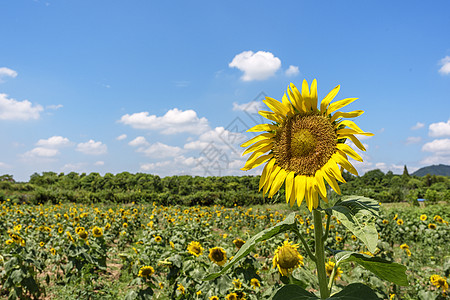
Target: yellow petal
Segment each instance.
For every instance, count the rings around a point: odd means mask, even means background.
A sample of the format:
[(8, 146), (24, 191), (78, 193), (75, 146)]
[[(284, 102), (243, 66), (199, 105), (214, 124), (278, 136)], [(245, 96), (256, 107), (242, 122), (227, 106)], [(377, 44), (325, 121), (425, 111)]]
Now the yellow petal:
[(282, 98), (282, 102), (289, 110), (287, 114), (291, 116), (295, 113), (294, 112), (293, 107), (288, 98), (286, 94), (287, 93), (285, 93)]
[(290, 195), (289, 202), (290, 207), (291, 207), (295, 204), (296, 200), (296, 194), (295, 177), (293, 178), (292, 191)]
[(313, 196), (314, 192), (314, 186), (313, 181), (314, 179), (315, 178), (307, 176), (309, 177), (306, 177), (307, 181), (306, 196), (306, 200), (308, 209), (309, 209), (311, 212), (314, 204), (314, 200)]
[(327, 115), (328, 115), (341, 108), (349, 104), (358, 99), (359, 98), (345, 98), (347, 99), (340, 100), (331, 104), (330, 105), (327, 110)]
[(264, 159), (262, 162), (261, 157), (268, 158), (274, 157), (272, 153), (265, 155), (263, 155), (263, 154), (271, 149), (271, 145), (270, 145), (263, 148), (253, 153), (249, 158), (245, 164), (243, 168), (240, 169), (244, 171), (249, 170), (258, 166), (264, 162), (265, 161)]
[(339, 126), (343, 125), (349, 127), (354, 130), (360, 132), (365, 132), (357, 126), (353, 121), (349, 120), (344, 120), (340, 122), (335, 126)]
[(281, 115), (286, 115), (289, 111), (289, 109), (282, 103), (272, 98), (268, 97), (266, 97), (263, 101), (273, 112), (278, 113)]
[(333, 122), (339, 118), (354, 118), (359, 116), (363, 114), (365, 112), (361, 110), (355, 110), (357, 111), (347, 112), (341, 112), (339, 111), (334, 114), (331, 118), (330, 121)]
[(356, 170), (347, 159), (345, 153), (342, 153), (344, 152), (338, 150), (334, 155), (333, 153), (332, 159), (336, 161), (339, 164), (345, 169), (356, 176), (358, 176), (358, 172)]
[(312, 198), (312, 208), (315, 209), (317, 208), (319, 203), (317, 187), (313, 185)]
[(272, 172), (275, 161), (275, 159), (271, 159), (266, 165), (263, 170), (262, 174), (260, 178), (259, 187), (259, 192), (269, 177)]
[(308, 84), (306, 80), (303, 80), (302, 87), (302, 95), (305, 108), (305, 111), (308, 112), (311, 110), (312, 105), (309, 92), (309, 88)]
[(247, 132), (254, 132), (269, 131), (273, 131), (278, 129), (278, 126), (269, 124), (259, 124), (247, 130)]
[(344, 183), (346, 182), (344, 178), (342, 177), (342, 173), (338, 166), (336, 161), (332, 159), (330, 159), (328, 163), (328, 170), (330, 170), (334, 178), (335, 178), (341, 182)]
[(256, 136), (245, 142), (240, 146), (242, 147), (246, 147), (258, 141), (266, 139), (270, 139), (274, 137), (275, 136), (271, 133), (270, 133), (266, 132), (268, 133), (263, 133)]
[(362, 143), (352, 134), (342, 134), (338, 136), (338, 139), (343, 138), (349, 138), (360, 150), (365, 151), (367, 151), (366, 150)]
[(329, 92), (321, 102), (321, 104), (320, 108), (321, 112), (326, 112), (326, 110), (330, 102), (332, 101), (339, 91), (340, 87), (340, 85), (337, 85), (334, 89)]
[[(291, 83), (290, 85), (291, 89), (288, 88), (287, 91), (289, 95), (290, 99), (291, 102), (296, 109), (301, 112), (304, 112), (302, 105), (303, 99), (300, 93), (295, 86)], [(292, 88), (292, 92), (291, 90)]]
[(266, 182), (263, 188), (263, 194), (265, 195), (267, 193), (268, 189), (273, 181), (275, 177), (279, 172), (281, 169), (281, 167), (277, 166), (275, 166), (275, 167), (270, 175), (269, 179)]
[(323, 173), (324, 178), (331, 187), (336, 193), (340, 195), (341, 193), (339, 186), (337, 182), (334, 178), (334, 177), (329, 175), (329, 173), (333, 173), (331, 172), (333, 171), (326, 169), (325, 170)]
[(316, 79), (314, 79), (311, 85), (311, 89), (310, 96), (311, 106), (313, 110), (317, 111), (317, 104), (318, 100), (317, 91), (317, 83)]
[(285, 193), (286, 191), (286, 202), (289, 202), (291, 193), (292, 193), (292, 188), (294, 184), (294, 178), (295, 172), (289, 172), (289, 173), (286, 178)]
[(367, 136), (371, 136), (375, 135), (373, 133), (363, 132), (356, 131), (352, 129), (344, 128), (336, 131), (337, 134), (340, 135), (357, 134)]
[(338, 143), (336, 147), (336, 148), (340, 150), (354, 159), (358, 161), (362, 162), (363, 160), (360, 155), (355, 152), (349, 145), (341, 143)]
[(274, 141), (270, 139), (264, 139), (266, 140), (262, 140), (258, 142), (257, 142), (245, 150), (243, 154), (241, 155), (243, 156), (247, 154), (261, 149), (269, 145), (273, 145)]
[(259, 111), (258, 113), (265, 118), (276, 122), (281, 123), (283, 119), (277, 114), (272, 112), (264, 111)]
[(317, 183), (318, 190), (320, 191), (321, 195), (325, 195), (326, 198), (326, 193), (327, 193), (325, 184), (323, 178), (323, 173), (321, 169), (317, 170), (314, 177), (315, 177), (315, 180)]
[(296, 196), (297, 202), (297, 206), (298, 204), (299, 208), (305, 196), (306, 182), (306, 177), (302, 175), (299, 175), (295, 177)]
[(275, 178), (269, 193), (269, 198), (272, 198), (275, 193), (278, 192), (278, 191), (284, 182), (286, 177), (287, 177), (287, 172), (283, 169), (281, 169)]

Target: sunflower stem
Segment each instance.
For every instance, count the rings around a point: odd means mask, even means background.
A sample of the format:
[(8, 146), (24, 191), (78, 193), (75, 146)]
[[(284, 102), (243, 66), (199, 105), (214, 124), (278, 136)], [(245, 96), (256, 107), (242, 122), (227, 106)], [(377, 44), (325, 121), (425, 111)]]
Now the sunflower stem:
[(314, 223), (315, 245), (315, 253), (316, 261), (315, 261), (317, 269), (319, 285), (320, 295), (322, 299), (326, 299), (330, 296), (330, 292), (328, 288), (326, 271), (325, 266), (325, 258), (323, 237), (323, 233), (322, 216), (320, 211), (314, 208), (312, 212), (313, 213)]
[(300, 239), (309, 257), (315, 262), (316, 262), (316, 258), (315, 256), (310, 249), (303, 236), (299, 231), (297, 227), (295, 227), (294, 231), (296, 234)]

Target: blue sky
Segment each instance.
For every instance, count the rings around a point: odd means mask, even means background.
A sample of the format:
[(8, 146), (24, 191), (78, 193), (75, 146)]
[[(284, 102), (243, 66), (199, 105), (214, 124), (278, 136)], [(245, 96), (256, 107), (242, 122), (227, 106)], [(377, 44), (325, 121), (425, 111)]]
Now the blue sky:
[(323, 1), (125, 1), (11, 0), (0, 2), (0, 143), (0, 174), (12, 174), (16, 180), (27, 181), (32, 173), (45, 171), (64, 172), (146, 172), (162, 176), (186, 174), (195, 175), (258, 175), (262, 170), (240, 171), (246, 160), (238, 144), (252, 135), (241, 132), (262, 121), (255, 114), (255, 110), (265, 108), (261, 100), (266, 95), (280, 100), (290, 82), (300, 86), (303, 79), (317, 79), (319, 99), (340, 83), (341, 88), (337, 98), (358, 97), (346, 110), (366, 110), (355, 122), (363, 129), (376, 135), (363, 141), (368, 150), (363, 155), (364, 163), (353, 163), (361, 173), (377, 168), (401, 174), (404, 164), (411, 171), (430, 164), (450, 163), (450, 1), (438, 1)]

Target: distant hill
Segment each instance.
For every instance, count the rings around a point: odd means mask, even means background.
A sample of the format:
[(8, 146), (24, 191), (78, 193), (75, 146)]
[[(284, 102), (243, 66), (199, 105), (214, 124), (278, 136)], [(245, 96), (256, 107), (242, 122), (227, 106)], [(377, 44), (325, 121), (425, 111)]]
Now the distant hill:
[(427, 174), (433, 175), (450, 176), (450, 166), (441, 164), (437, 165), (434, 165), (421, 168), (413, 173), (412, 174), (412, 175), (419, 176), (421, 177), (426, 175)]

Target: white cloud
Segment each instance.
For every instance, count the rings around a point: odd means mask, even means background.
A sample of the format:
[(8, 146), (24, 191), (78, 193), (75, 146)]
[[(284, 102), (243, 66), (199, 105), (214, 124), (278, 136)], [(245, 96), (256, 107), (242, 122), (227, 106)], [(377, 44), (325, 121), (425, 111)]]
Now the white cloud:
[(432, 152), (440, 156), (450, 156), (450, 139), (436, 139), (431, 142), (424, 144), (422, 148), (422, 151)]
[(127, 114), (122, 116), (119, 122), (130, 126), (136, 129), (158, 130), (163, 134), (173, 134), (187, 132), (185, 133), (200, 134), (209, 129), (208, 120), (205, 118), (199, 118), (194, 110), (189, 110), (183, 111), (175, 108), (168, 111), (164, 116), (160, 117), (153, 115), (149, 115), (149, 112), (145, 112), (135, 113), (131, 115)]
[(123, 140), (127, 138), (127, 135), (125, 134), (123, 134), (119, 136), (115, 139), (118, 140), (120, 140), (118, 141)]
[(426, 125), (424, 123), (418, 122), (417, 121), (416, 125), (412, 126), (411, 129), (413, 130), (417, 130), (422, 128)]
[(209, 150), (216, 149), (222, 153), (230, 149), (230, 147), (234, 147), (236, 151), (241, 153), (244, 151), (238, 146), (243, 142), (249, 138), (245, 135), (238, 132), (232, 132), (221, 127), (217, 127), (214, 129), (206, 132), (199, 136), (197, 140), (189, 142), (184, 145), (184, 149), (191, 150), (198, 150), (201, 152), (208, 148)]
[(441, 69), (440, 67), (439, 72), (440, 74), (446, 75), (450, 74), (450, 56), (447, 56), (440, 60)]
[(0, 168), (3, 169), (9, 169), (10, 167), (11, 166), (5, 163), (1, 162), (0, 163)]
[(252, 101), (250, 102), (239, 104), (235, 102), (233, 104), (233, 111), (244, 111), (248, 113), (253, 114), (258, 113), (258, 111), (263, 110), (263, 102), (261, 101)]
[(71, 171), (78, 172), (79, 172), (84, 169), (87, 165), (86, 163), (66, 163), (61, 169), (61, 171), (68, 172), (73, 172)]
[(34, 105), (30, 101), (26, 100), (20, 101), (14, 100), (16, 99), (8, 98), (8, 94), (0, 94), (0, 120), (22, 120), (39, 119), (40, 115), (44, 108), (40, 105)]
[(146, 147), (141, 147), (137, 149), (137, 152), (143, 153), (147, 156), (153, 158), (159, 158), (172, 157), (181, 155), (184, 151), (183, 149), (179, 147), (171, 146), (158, 142), (157, 143), (150, 145)]
[(103, 161), (98, 161), (93, 164), (96, 166), (102, 166), (106, 163)]
[(422, 138), (420, 137), (408, 137), (405, 142), (405, 144), (409, 145), (410, 144), (415, 144), (421, 142)]
[(64, 107), (63, 106), (62, 104), (57, 104), (59, 105), (50, 105), (46, 106), (46, 109), (57, 110), (60, 108)]
[(267, 79), (275, 74), (277, 70), (281, 67), (281, 63), (280, 59), (276, 57), (270, 52), (259, 51), (255, 53), (252, 51), (244, 51), (234, 57), (231, 63), (229, 63), (229, 67), (235, 67), (244, 72), (243, 76), (240, 78), (244, 81), (263, 80)]
[(299, 74), (299, 70), (298, 66), (296, 66), (290, 65), (288, 69), (285, 71), (285, 75), (291, 77), (291, 76), (295, 76)]
[(85, 154), (92, 155), (99, 155), (107, 153), (107, 146), (101, 142), (100, 141), (96, 142), (92, 139), (85, 143), (79, 143), (77, 146), (76, 150)]
[(4, 77), (9, 77), (13, 78), (17, 77), (18, 73), (15, 71), (6, 67), (1, 67), (0, 70), (0, 83), (2, 83)]
[(446, 121), (448, 122), (442, 122), (434, 123), (429, 125), (429, 136), (436, 137), (450, 136), (450, 120)]
[(59, 149), (41, 147), (37, 147), (25, 153), (24, 154), (23, 156), (27, 158), (33, 158), (37, 157), (44, 158), (51, 158), (56, 156), (60, 154)]
[(41, 139), (35, 144), (38, 146), (46, 147), (49, 148), (53, 148), (67, 146), (71, 144), (71, 143), (68, 138), (67, 138), (60, 136), (54, 136), (47, 139)]
[(128, 145), (135, 147), (138, 146), (144, 146), (149, 145), (149, 144), (143, 136), (138, 136), (133, 140), (128, 143)]

